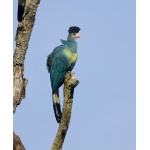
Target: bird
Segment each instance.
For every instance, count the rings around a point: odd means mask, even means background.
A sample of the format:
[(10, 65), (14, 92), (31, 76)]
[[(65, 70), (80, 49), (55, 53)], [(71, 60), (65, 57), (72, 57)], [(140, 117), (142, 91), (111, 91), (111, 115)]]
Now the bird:
[(23, 18), (25, 9), (26, 1), (27, 0), (18, 0), (18, 9), (17, 18), (19, 23), (22, 22), (22, 21), (24, 17)]
[(67, 72), (69, 71), (71, 72), (74, 67), (77, 60), (78, 59), (77, 46), (76, 38), (80, 38), (80, 33), (79, 35), (80, 28), (76, 26), (71, 26), (68, 31), (69, 32), (68, 35), (67, 40), (62, 40), (61, 38), (62, 45), (59, 46), (54, 49), (47, 57), (47, 67), (49, 74), (50, 72), (50, 76), (52, 92), (53, 107), (55, 116), (57, 123), (60, 123), (62, 114), (61, 109), (59, 95), (59, 89), (62, 85), (64, 83), (64, 79)]

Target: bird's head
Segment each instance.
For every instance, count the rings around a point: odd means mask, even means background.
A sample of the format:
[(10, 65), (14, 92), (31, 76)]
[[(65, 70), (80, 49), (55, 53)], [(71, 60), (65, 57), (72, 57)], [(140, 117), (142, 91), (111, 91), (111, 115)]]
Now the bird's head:
[(76, 39), (76, 38), (80, 38), (80, 34), (78, 33), (80, 30), (80, 28), (75, 26), (71, 27), (70, 27), (68, 31), (69, 33), (68, 37), (68, 41), (72, 41)]

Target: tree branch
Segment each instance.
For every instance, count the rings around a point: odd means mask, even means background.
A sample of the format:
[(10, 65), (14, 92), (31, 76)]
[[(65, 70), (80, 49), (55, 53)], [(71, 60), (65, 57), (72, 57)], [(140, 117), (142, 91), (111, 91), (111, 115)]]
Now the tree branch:
[[(26, 78), (24, 78), (24, 73), (23, 75), (24, 70), (24, 66), (25, 56), (28, 48), (28, 44), (30, 39), (31, 33), (34, 25), (36, 12), (37, 12), (37, 8), (40, 2), (40, 0), (26, 0), (27, 2), (25, 8), (25, 15), (22, 21), (18, 23), (18, 26), (15, 41), (16, 39), (16, 47), (13, 59), (13, 99), (13, 111), (15, 114), (16, 108), (20, 103), (25, 96), (25, 91), (27, 83), (28, 82)], [(19, 147), (15, 145), (18, 143), (18, 138), (21, 144), (21, 141), (19, 137), (14, 133), (13, 141), (15, 146), (13, 149), (16, 150), (23, 150), (25, 149), (22, 143), (21, 145), (20, 143)]]
[(73, 74), (69, 72), (68, 72), (65, 77), (64, 86), (64, 99), (62, 115), (61, 122), (60, 122), (58, 131), (52, 146), (51, 150), (61, 150), (63, 145), (64, 140), (69, 126), (71, 115), (72, 106), (73, 100), (74, 88), (78, 85), (79, 81), (75, 79), (74, 74)]
[(25, 148), (20, 139), (18, 135), (17, 135), (13, 132), (14, 143), (13, 144), (13, 150), (25, 150)]
[(25, 57), (28, 47), (28, 45), (33, 27), (35, 21), (35, 17), (38, 5), (40, 2), (40, 0), (30, 0), (30, 3), (27, 4), (25, 8), (25, 12), (28, 12), (24, 18), (25, 19), (21, 22), (21, 26), (18, 26), (17, 30), (16, 39), (16, 47), (13, 60), (13, 65), (14, 81), (14, 87), (13, 92), (14, 90), (13, 96), (14, 94), (13, 101), (13, 109), (14, 113), (16, 111), (16, 107), (20, 104), (22, 100), (25, 96), (25, 91), (27, 83), (27, 78), (26, 80), (23, 76), (24, 66)]

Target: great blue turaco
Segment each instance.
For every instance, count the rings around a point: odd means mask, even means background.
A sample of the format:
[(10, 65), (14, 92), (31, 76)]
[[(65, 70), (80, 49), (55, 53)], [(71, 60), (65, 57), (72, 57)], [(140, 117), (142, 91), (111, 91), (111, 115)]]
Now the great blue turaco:
[(50, 74), (50, 78), (51, 82), (52, 92), (53, 106), (54, 112), (56, 119), (57, 122), (60, 123), (62, 114), (61, 111), (61, 109), (59, 97), (59, 87), (64, 83), (64, 79), (67, 72), (72, 70), (73, 69), (78, 58), (77, 47), (77, 43), (75, 40), (75, 39), (80, 37), (80, 34), (78, 33), (80, 30), (80, 28), (76, 26), (73, 26), (68, 29), (69, 34), (67, 40), (61, 40), (62, 44), (54, 49), (53, 52), (48, 55), (47, 60), (47, 67), (48, 71)]
[(22, 22), (25, 9), (26, 1), (27, 0), (18, 0), (18, 9), (17, 18), (19, 23)]

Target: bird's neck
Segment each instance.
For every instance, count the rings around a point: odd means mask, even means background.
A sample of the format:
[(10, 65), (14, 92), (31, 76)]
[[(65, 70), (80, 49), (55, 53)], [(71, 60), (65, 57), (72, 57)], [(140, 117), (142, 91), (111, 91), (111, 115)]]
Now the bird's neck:
[(67, 48), (68, 46), (68, 50), (69, 48), (72, 52), (76, 52), (77, 50), (77, 45), (76, 41), (68, 41)]
[(67, 42), (67, 46), (72, 52), (76, 52), (77, 50), (77, 44), (74, 38), (70, 35), (68, 35)]
[(75, 38), (71, 35), (73, 34), (69, 34), (67, 40), (67, 41), (72, 42), (70, 41), (75, 41)]

